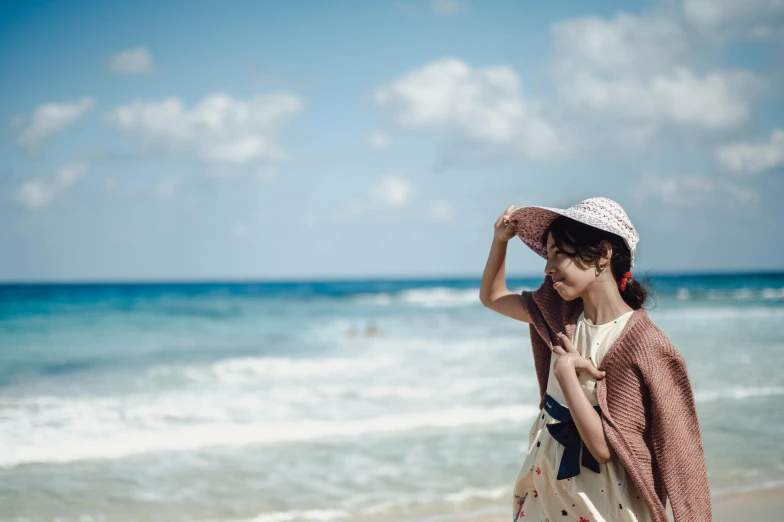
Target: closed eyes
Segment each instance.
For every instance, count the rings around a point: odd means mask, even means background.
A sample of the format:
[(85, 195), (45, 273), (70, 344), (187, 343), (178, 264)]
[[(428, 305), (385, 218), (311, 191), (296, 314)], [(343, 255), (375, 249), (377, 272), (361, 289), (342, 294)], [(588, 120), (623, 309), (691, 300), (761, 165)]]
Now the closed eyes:
[(553, 246), (550, 247), (550, 249), (556, 256), (560, 254), (562, 254), (571, 257), (573, 254), (559, 250), (558, 248), (553, 245)]

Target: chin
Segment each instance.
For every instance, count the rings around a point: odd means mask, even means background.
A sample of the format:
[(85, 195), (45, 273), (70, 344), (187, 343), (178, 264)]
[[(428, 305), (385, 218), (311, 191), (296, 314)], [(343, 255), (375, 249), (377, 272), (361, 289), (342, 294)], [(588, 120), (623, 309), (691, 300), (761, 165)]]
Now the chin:
[(564, 294), (559, 292), (559, 295), (566, 301), (571, 301), (575, 299), (575, 297), (569, 294)]
[(571, 292), (565, 292), (558, 290), (555, 291), (566, 301), (571, 301), (577, 298), (577, 296), (573, 296)]

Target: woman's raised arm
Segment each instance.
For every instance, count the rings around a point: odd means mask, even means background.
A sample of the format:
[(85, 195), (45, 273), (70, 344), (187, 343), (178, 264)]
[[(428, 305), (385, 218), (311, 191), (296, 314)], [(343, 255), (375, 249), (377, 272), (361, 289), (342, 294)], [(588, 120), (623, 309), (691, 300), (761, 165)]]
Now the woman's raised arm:
[(495, 224), (494, 237), (483, 275), (480, 290), (480, 300), (483, 305), (499, 313), (524, 322), (530, 323), (531, 319), (522, 304), (521, 295), (509, 290), (506, 284), (505, 265), (508, 241), (514, 236), (514, 223), (509, 223), (507, 217), (515, 208), (512, 204), (498, 219)]

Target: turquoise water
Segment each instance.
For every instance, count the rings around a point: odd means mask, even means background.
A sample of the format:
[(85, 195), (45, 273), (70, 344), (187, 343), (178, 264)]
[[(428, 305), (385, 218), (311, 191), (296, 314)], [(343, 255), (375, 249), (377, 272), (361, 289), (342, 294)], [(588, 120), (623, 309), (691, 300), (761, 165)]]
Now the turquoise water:
[[(415, 281), (311, 282), (252, 284), (0, 285), (0, 520), (111, 520), (276, 521), (417, 518), (436, 513), (507, 512), (512, 483), (522, 462), (538, 399), (527, 325), (493, 313), (478, 302), (479, 280), (419, 280)], [(784, 483), (784, 374), (781, 361), (784, 354), (784, 274), (652, 277), (656, 296), (648, 313), (685, 357), (696, 396), (714, 496)], [(542, 277), (508, 281), (515, 291), (538, 288)], [(376, 336), (364, 335), (371, 324), (379, 329)]]

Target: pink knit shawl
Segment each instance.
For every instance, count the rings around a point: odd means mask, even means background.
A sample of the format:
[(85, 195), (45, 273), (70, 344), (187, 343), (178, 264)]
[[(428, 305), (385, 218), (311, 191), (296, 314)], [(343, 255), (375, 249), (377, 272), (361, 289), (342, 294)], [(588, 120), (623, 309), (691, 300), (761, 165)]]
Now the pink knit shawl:
[[(596, 387), (603, 429), (607, 440), (637, 486), (656, 522), (668, 522), (665, 499), (669, 498), (675, 522), (711, 522), (712, 512), (703, 443), (691, 385), (684, 360), (663, 332), (652, 323), (644, 308), (634, 311), (617, 339), (610, 347), (601, 361), (599, 369), (606, 371), (605, 379), (597, 381)], [(553, 346), (558, 343), (554, 333), (562, 331), (573, 341), (578, 316), (583, 309), (582, 298), (567, 302), (553, 289), (551, 276), (547, 276), (537, 291), (522, 291), (522, 305), (531, 317), (530, 334), (541, 399), (539, 407), (543, 407)]]

